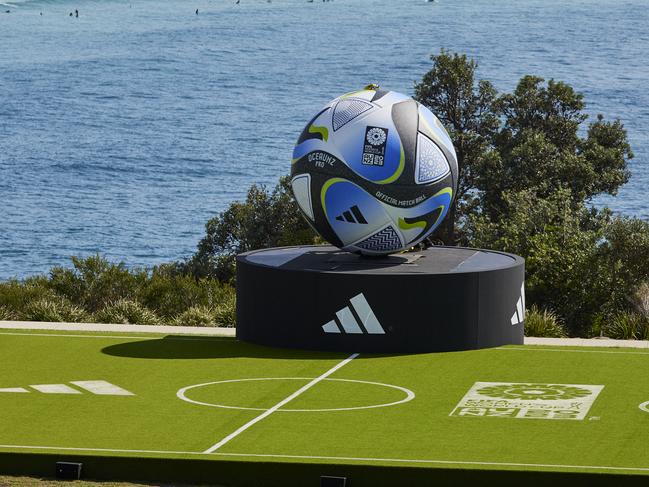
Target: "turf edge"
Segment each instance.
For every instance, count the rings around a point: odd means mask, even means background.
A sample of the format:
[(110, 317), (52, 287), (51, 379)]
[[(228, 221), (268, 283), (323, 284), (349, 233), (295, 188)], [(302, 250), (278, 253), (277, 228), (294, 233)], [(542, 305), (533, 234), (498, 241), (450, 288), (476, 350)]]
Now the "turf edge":
[(0, 457), (0, 470), (2, 474), (53, 477), (56, 461), (70, 461), (83, 463), (84, 479), (121, 481), (162, 482), (177, 482), (187, 484), (216, 484), (234, 487), (318, 487), (321, 475), (346, 476), (353, 487), (423, 486), (468, 485), (497, 485), (501, 487), (540, 486), (593, 487), (614, 485), (618, 487), (647, 485), (647, 475), (596, 473), (558, 472), (523, 470), (464, 469), (459, 468), (350, 465), (311, 463), (272, 462), (158, 458), (36, 453), (1, 452)]

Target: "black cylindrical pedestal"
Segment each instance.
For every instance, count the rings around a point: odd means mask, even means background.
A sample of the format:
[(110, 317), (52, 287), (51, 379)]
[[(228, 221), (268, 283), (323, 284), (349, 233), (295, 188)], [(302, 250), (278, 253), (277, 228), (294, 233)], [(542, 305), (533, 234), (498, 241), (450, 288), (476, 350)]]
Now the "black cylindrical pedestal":
[(325, 245), (268, 249), (241, 254), (237, 259), (237, 339), (270, 346), (331, 351), (401, 353), (464, 350), (523, 343), (524, 295), (524, 260), (518, 256), (499, 252), (453, 247), (433, 247), (417, 253), (400, 254), (379, 258), (360, 257)]

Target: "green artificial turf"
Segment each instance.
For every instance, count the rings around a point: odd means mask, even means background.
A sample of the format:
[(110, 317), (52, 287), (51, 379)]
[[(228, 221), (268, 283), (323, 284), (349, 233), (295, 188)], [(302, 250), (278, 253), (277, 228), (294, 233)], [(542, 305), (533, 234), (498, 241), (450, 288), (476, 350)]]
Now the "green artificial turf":
[[(343, 354), (280, 350), (245, 344), (229, 338), (165, 336), (130, 337), (117, 334), (37, 333), (0, 331), (0, 388), (23, 387), (38, 384), (68, 384), (80, 380), (106, 380), (135, 394), (131, 396), (104, 396), (89, 394), (0, 393), (0, 452), (67, 453), (94, 455), (206, 459), (226, 461), (294, 462), (444, 468), (593, 472), (649, 475), (649, 414), (637, 406), (649, 399), (649, 352), (637, 350), (512, 347), (464, 352), (394, 356), (360, 355), (333, 373), (325, 379), (238, 435), (211, 454), (202, 453), (349, 356)], [(456, 406), (476, 381), (555, 384), (600, 385), (604, 387), (584, 420), (450, 416)], [(191, 400), (256, 410), (226, 409), (188, 403), (176, 397), (179, 390), (190, 385), (251, 378), (270, 378), (275, 380), (231, 382), (191, 389), (186, 394)], [(388, 407), (369, 407), (404, 400), (406, 392), (372, 382), (410, 389), (416, 396), (411, 401)], [(334, 411), (312, 411), (320, 409), (346, 409)]]

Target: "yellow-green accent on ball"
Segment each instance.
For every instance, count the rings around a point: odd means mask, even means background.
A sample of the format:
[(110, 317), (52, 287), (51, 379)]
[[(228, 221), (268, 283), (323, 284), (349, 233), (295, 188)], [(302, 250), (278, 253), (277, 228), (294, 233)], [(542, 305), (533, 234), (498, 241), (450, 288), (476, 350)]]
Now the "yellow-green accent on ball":
[(400, 160), (399, 165), (397, 169), (393, 175), (386, 179), (375, 182), (378, 184), (388, 184), (393, 182), (398, 179), (401, 175), (404, 169), (405, 165), (405, 153), (402, 145), (400, 142)]
[(344, 182), (348, 180), (341, 178), (333, 178), (326, 181), (321, 190), (321, 202), (323, 210), (328, 221), (328, 216), (325, 202), (325, 198), (326, 192), (329, 188), (331, 186), (336, 183), (340, 182)]
[(340, 100), (346, 99), (351, 97), (359, 95), (368, 91), (371, 91), (367, 89), (362, 89), (364, 90), (360, 90), (344, 94), (345, 95), (340, 96)]
[(308, 130), (309, 133), (316, 134), (320, 134), (323, 138), (324, 142), (327, 142), (329, 133), (327, 127), (321, 126), (311, 125)]
[(415, 228), (419, 228), (423, 229), (427, 226), (425, 221), (419, 221), (412, 223), (407, 223), (404, 218), (400, 217), (398, 220), (398, 224), (400, 229), (405, 230), (410, 230)]
[[(451, 187), (446, 187), (434, 195), (433, 198), (439, 196), (443, 194), (449, 194), (451, 198), (451, 202), (452, 201), (453, 195), (453, 191)], [(441, 205), (442, 210), (439, 215), (435, 222), (434, 226), (435, 226), (439, 223), (440, 219), (444, 214), (445, 206)]]

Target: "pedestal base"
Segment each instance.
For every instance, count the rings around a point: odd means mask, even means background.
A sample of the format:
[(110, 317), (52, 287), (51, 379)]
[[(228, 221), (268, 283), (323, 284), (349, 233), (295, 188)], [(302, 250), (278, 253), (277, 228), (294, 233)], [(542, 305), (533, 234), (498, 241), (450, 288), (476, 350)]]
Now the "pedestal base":
[(421, 252), (369, 258), (347, 253), (327, 245), (268, 249), (251, 252), (237, 256), (237, 339), (270, 346), (344, 352), (404, 353), (465, 350), (523, 343), (524, 295), (524, 260), (513, 254), (456, 247), (433, 247)]

